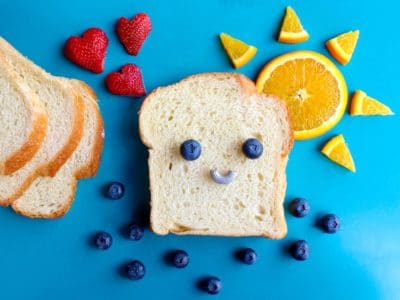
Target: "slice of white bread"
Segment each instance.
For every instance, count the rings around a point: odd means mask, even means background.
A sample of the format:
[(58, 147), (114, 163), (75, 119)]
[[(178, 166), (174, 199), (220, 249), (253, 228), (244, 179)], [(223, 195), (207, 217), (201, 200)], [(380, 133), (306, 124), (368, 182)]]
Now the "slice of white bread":
[(60, 168), (71, 155), (76, 148), (83, 135), (84, 117), (84, 103), (81, 97), (70, 85), (66, 85), (62, 82), (44, 71), (22, 55), (3, 39), (0, 36), (0, 56), (7, 63), (8, 67), (15, 71), (23, 81), (25, 85), (35, 92), (45, 107), (48, 117), (48, 131), (40, 148), (34, 157), (23, 167), (9, 176), (0, 176), (0, 205), (8, 205), (22, 194), (37, 177), (41, 175), (46, 176), (54, 176)]
[(28, 162), (29, 162), (39, 149), (42, 143), (47, 131), (48, 120), (45, 108), (35, 94), (20, 82), (19, 77), (11, 69), (7, 69), (4, 61), (0, 58), (0, 98), (0, 175), (9, 175), (20, 169)]
[(86, 105), (85, 116), (84, 134), (76, 150), (54, 177), (38, 177), (19, 199), (13, 202), (12, 207), (14, 211), (25, 216), (33, 218), (55, 218), (63, 216), (70, 208), (74, 198), (78, 179), (94, 176), (98, 168), (103, 145), (104, 133), (102, 118), (96, 100), (97, 98), (93, 90), (84, 83), (77, 80), (72, 80), (60, 79), (79, 91), (83, 96)]
[[(286, 183), (285, 169), (289, 152), (293, 143), (293, 135), (286, 108), (283, 102), (271, 97), (258, 94), (252, 81), (241, 75), (232, 73), (206, 73), (193, 76), (173, 85), (157, 89), (148, 96), (141, 107), (139, 122), (141, 139), (149, 149), (149, 164), (151, 199), (151, 228), (155, 233), (163, 235), (167, 233), (236, 236), (255, 236), (259, 235), (271, 238), (283, 238), (287, 231), (283, 206)], [(180, 155), (180, 147), (183, 142), (192, 138), (200, 142), (203, 152), (197, 160), (187, 161)], [(263, 145), (263, 154), (257, 159), (249, 159), (242, 153), (242, 145), (248, 138), (257, 138)], [(231, 184), (218, 184), (211, 179), (210, 171), (215, 168), (223, 174), (231, 170), (238, 174)]]

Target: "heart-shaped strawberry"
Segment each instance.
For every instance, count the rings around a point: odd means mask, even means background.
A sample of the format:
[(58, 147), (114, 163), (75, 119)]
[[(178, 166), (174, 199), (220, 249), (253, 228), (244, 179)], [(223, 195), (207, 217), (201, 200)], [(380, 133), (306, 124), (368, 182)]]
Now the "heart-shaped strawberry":
[(106, 83), (108, 90), (112, 93), (117, 95), (136, 96), (143, 96), (146, 94), (143, 82), (141, 71), (139, 67), (134, 64), (126, 64), (121, 68), (121, 72), (113, 72), (109, 74), (106, 78)]
[(83, 33), (82, 37), (73, 36), (68, 39), (65, 46), (64, 51), (65, 56), (70, 60), (80, 66), (95, 73), (101, 73), (104, 68), (104, 62), (106, 51), (108, 44), (108, 39), (105, 32), (98, 28), (90, 28)]
[(132, 55), (137, 55), (144, 42), (152, 28), (151, 21), (148, 15), (144, 13), (139, 13), (130, 20), (124, 17), (122, 17), (118, 20), (116, 30), (117, 30), (117, 34), (121, 42), (124, 46), (127, 52)]

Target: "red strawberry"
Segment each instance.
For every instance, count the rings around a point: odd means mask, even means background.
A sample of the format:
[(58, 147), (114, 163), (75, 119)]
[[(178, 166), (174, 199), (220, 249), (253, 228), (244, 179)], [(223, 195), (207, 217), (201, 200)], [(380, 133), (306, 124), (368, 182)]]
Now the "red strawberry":
[(144, 13), (140, 13), (135, 16), (129, 21), (126, 17), (122, 17), (118, 20), (116, 29), (119, 38), (128, 53), (136, 56), (152, 28), (151, 21), (148, 15)]
[(108, 44), (108, 39), (105, 32), (98, 28), (90, 28), (84, 32), (82, 37), (73, 36), (68, 39), (65, 46), (64, 51), (65, 56), (70, 60), (78, 65), (95, 73), (101, 73), (104, 68), (104, 62), (106, 51)]
[(136, 96), (143, 96), (146, 94), (143, 82), (141, 71), (139, 67), (134, 64), (126, 64), (121, 68), (121, 72), (113, 72), (109, 74), (106, 78), (106, 83), (108, 90), (112, 93), (117, 95)]

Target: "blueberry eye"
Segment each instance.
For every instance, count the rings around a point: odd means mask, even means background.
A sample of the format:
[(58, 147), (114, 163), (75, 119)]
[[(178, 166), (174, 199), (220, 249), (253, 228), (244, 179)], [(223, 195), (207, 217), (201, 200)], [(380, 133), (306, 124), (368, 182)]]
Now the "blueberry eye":
[(244, 154), (249, 158), (252, 159), (256, 159), (260, 157), (262, 155), (263, 151), (263, 146), (257, 139), (251, 138), (244, 142), (243, 147), (242, 149)]
[(195, 140), (191, 139), (190, 139), (181, 144), (180, 150), (182, 157), (186, 160), (191, 161), (195, 160), (199, 158), (201, 154), (201, 147), (200, 143)]

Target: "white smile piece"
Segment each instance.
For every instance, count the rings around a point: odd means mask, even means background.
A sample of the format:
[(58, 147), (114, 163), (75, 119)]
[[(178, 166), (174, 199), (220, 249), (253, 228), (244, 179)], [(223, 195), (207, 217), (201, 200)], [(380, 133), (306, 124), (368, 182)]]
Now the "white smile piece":
[(215, 183), (222, 184), (228, 184), (232, 183), (235, 178), (236, 178), (237, 174), (236, 172), (230, 171), (225, 175), (221, 175), (217, 169), (213, 169), (210, 171), (211, 177)]

